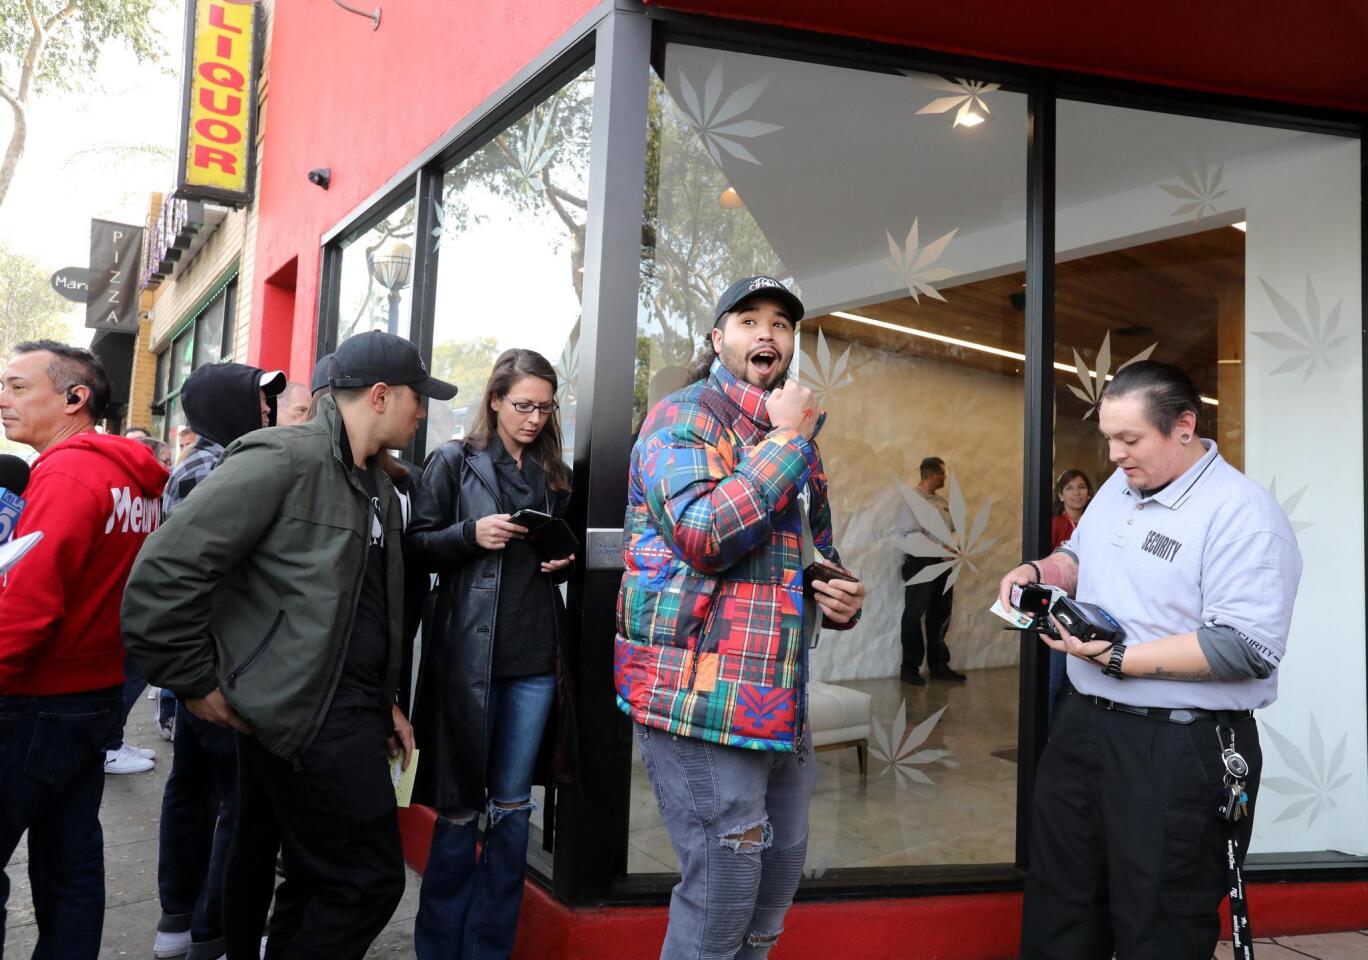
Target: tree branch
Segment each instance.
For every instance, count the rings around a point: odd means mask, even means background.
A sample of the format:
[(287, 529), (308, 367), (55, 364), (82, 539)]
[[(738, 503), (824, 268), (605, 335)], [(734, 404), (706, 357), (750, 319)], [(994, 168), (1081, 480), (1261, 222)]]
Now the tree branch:
[(31, 25), (35, 34), (41, 35), (44, 31), (43, 26), (39, 18), (35, 7), (32, 0), (24, 0), (24, 7), (29, 19)]
[[(76, 11), (76, 5), (75, 0), (70, 0), (66, 6), (51, 17), (43, 24), (42, 31), (45, 35), (50, 34), (53, 29), (63, 21), (72, 16)], [(26, 5), (28, 5), (28, 0), (26, 0)]]

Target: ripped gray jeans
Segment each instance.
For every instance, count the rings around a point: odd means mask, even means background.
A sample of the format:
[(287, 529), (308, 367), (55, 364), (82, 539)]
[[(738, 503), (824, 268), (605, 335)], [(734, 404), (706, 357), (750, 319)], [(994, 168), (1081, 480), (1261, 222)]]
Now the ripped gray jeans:
[(780, 933), (800, 879), (808, 838), (808, 808), (816, 773), (810, 739), (802, 755), (727, 747), (635, 724), (635, 732), (666, 828), (680, 863), (681, 879), (672, 892), (667, 932), (660, 960), (757, 960), (768, 956)]

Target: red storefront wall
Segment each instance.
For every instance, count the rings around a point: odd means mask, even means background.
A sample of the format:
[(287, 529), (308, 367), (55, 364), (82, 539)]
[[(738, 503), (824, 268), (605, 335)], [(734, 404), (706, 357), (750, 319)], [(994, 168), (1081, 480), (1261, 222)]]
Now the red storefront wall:
[[(258, 205), (258, 220), (248, 363), (288, 370), (294, 379), (307, 379), (314, 357), (321, 238), (435, 140), (501, 86), (595, 5), (594, 0), (463, 0), (459, 3), (417, 2), (385, 4), (379, 29), (325, 0), (281, 0), (275, 4)], [(331, 167), (331, 187), (324, 191), (306, 180), (309, 169)]]

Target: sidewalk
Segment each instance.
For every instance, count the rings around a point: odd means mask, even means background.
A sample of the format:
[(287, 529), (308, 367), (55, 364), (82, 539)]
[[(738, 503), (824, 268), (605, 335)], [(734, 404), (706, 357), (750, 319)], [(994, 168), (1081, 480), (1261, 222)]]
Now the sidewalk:
[[(160, 912), (156, 884), (157, 841), (162, 791), (171, 763), (171, 745), (158, 736), (153, 721), (153, 702), (143, 697), (135, 707), (129, 721), (128, 736), (132, 743), (157, 750), (157, 769), (145, 774), (106, 777), (101, 817), (104, 830), (106, 870), (106, 908), (101, 960), (120, 958), (152, 958), (152, 941)], [(12, 960), (28, 960), (37, 937), (32, 910), (27, 873), (27, 841), (21, 841), (7, 870), (12, 887), (9, 898), (3, 954)], [(406, 894), (391, 922), (366, 955), (371, 958), (413, 958), (413, 919), (416, 913), (419, 877), (410, 871)]]
[[(152, 702), (143, 698), (135, 708), (129, 724), (129, 738), (133, 743), (157, 750), (157, 769), (146, 774), (106, 777), (102, 820), (104, 828), (107, 888), (102, 960), (117, 958), (152, 958), (151, 946), (159, 911), (156, 884), (157, 836), (161, 794), (171, 761), (170, 744), (160, 739), (152, 721)], [(1289, 937), (1256, 941), (1255, 960), (1368, 960), (1368, 931)], [(12, 885), (4, 944), (6, 956), (14, 960), (28, 960), (36, 938), (28, 886), (26, 844), (21, 842), (7, 871)], [(368, 953), (368, 958), (413, 958), (412, 932), (420, 877), (410, 871), (406, 893), (393, 919)], [(1221, 944), (1215, 960), (1231, 960), (1230, 944)], [(649, 945), (629, 959), (654, 957)], [(782, 960), (786, 952), (780, 946), (775, 960)], [(907, 960), (918, 960), (914, 951)], [(616, 957), (600, 960), (630, 960)]]

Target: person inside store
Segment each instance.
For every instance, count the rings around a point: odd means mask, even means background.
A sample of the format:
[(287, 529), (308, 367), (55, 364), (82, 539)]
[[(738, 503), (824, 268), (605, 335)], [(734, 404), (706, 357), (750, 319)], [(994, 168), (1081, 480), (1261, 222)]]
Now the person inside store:
[[(1223, 459), (1215, 443), (1197, 436), (1201, 397), (1189, 376), (1172, 365), (1146, 360), (1120, 370), (1104, 390), (1099, 425), (1117, 469), (1101, 487), (1069, 539), (1048, 557), (1017, 566), (1001, 579), (999, 600), (1008, 607), (1012, 586), (1043, 582), (1104, 609), (1125, 633), (1115, 640), (1076, 638), (1055, 618), (1056, 635), (1040, 634), (1046, 645), (1069, 655), (1068, 678), (1077, 693), (1065, 700), (1040, 763), (1033, 805), (1021, 944), (1023, 960), (1166, 960), (1212, 956), (1220, 931), (1219, 906), (1229, 891), (1244, 889), (1239, 873), (1252, 830), (1261, 768), (1259, 734), (1252, 712), (1274, 702), (1303, 563), (1289, 522), (1274, 497)], [(1243, 899), (1232, 895), (1232, 909), (1243, 914)]]
[[(932, 680), (964, 684), (966, 675), (949, 667), (950, 652), (946, 640), (953, 609), (953, 587), (949, 585), (950, 571), (946, 570), (930, 580), (909, 584), (921, 571), (932, 566), (942, 566), (941, 558), (905, 554), (899, 572), (904, 585), (904, 607), (900, 622), (902, 657), (899, 677), (904, 684), (925, 685), (928, 680), (919, 672), (924, 657)], [(938, 547), (950, 549), (944, 538), (955, 529), (948, 502), (939, 492), (945, 486), (947, 477), (945, 461), (941, 457), (927, 456), (919, 464), (919, 482), (909, 489), (919, 504), (904, 503), (896, 532), (903, 540), (920, 533)], [(934, 523), (936, 513), (940, 515), (940, 524)]]
[[(1071, 538), (1093, 494), (1092, 482), (1083, 470), (1071, 469), (1061, 473), (1054, 483), (1051, 531), (1051, 551), (1054, 551)], [(1052, 649), (1049, 653), (1048, 715), (1052, 721), (1068, 691), (1066, 674), (1067, 654)]]
[[(571, 491), (571, 474), (563, 459), (556, 370), (540, 353), (514, 348), (497, 357), (468, 436), (439, 445), (428, 461), (414, 498), (414, 518), (406, 539), (410, 560), (438, 576), (433, 614), (427, 621), (413, 724), (423, 749), (413, 798), (438, 809), (415, 925), (415, 947), (419, 959), (507, 958), (512, 951), (522, 897), (534, 783), (550, 784), (567, 778), (572, 725), (567, 687), (565, 612), (559, 585), (568, 578), (575, 556), (536, 547), (533, 526), (564, 515)], [(482, 812), (487, 822), (481, 855), (475, 856)]]
[[(406, 887), (390, 758), (408, 767), (416, 744), (400, 703), (405, 608), (401, 508), (392, 483), (376, 461), (381, 451), (408, 447), (424, 415), (423, 397), (450, 400), (457, 388), (429, 375), (415, 345), (402, 338), (374, 330), (343, 341), (329, 363), (332, 394), (321, 399), (315, 419), (298, 426), (254, 431), (228, 445), (219, 463), (140, 552), (121, 610), (125, 644), (153, 681), (176, 692), (185, 708), (203, 720), (231, 727), (239, 734), (239, 831), (249, 830), (249, 795), (263, 798), (281, 835), (287, 875), (270, 918), (265, 959), (305, 957), (360, 960), (392, 915)], [(259, 930), (247, 930), (248, 956), (255, 956)], [(229, 958), (244, 957), (227, 929)], [(235, 886), (231, 857), (224, 888)]]
[(618, 706), (632, 718), (636, 740), (682, 873), (672, 894), (662, 960), (769, 955), (780, 936), (806, 857), (809, 804), (817, 773), (807, 709), (808, 650), (819, 629), (853, 628), (864, 602), (865, 586), (841, 565), (834, 543), (827, 482), (816, 438), (826, 419), (813, 392), (789, 376), (804, 304), (773, 277), (754, 276), (731, 283), (718, 300), (698, 380), (658, 401), (644, 420), (631, 454), (614, 670)]

